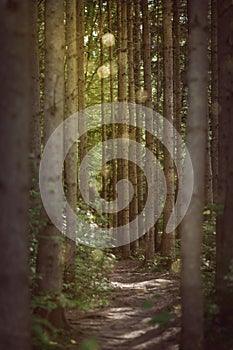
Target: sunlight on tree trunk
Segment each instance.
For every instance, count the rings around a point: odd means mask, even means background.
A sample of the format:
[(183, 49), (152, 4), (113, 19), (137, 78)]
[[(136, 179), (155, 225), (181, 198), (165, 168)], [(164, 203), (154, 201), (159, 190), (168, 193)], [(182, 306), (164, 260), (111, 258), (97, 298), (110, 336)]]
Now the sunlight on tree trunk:
[[(44, 146), (57, 126), (63, 121), (64, 115), (64, 54), (65, 42), (64, 19), (64, 11), (63, 4), (59, 3), (55, 0), (50, 0), (46, 2), (45, 11), (45, 69), (44, 92)], [(46, 226), (40, 234), (38, 245), (37, 272), (41, 278), (38, 281), (38, 288), (40, 295), (47, 292), (52, 294), (53, 301), (57, 303), (57, 308), (51, 311), (48, 316), (51, 323), (59, 328), (65, 327), (66, 323), (65, 319), (64, 312), (59, 302), (59, 296), (62, 291), (62, 237), (60, 231), (48, 220)], [(53, 161), (57, 163), (59, 158), (63, 153), (63, 135), (61, 132), (58, 141), (53, 150)], [(46, 169), (45, 175), (52, 195), (54, 199), (53, 203), (57, 203), (57, 193), (52, 184), (57, 180), (51, 176), (50, 169)]]

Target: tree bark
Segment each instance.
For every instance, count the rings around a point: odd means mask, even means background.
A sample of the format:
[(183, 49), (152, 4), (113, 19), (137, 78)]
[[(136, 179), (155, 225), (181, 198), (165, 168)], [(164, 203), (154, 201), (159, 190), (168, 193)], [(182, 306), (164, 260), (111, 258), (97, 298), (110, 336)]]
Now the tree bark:
[[(48, 0), (45, 5), (45, 68), (44, 91), (44, 119), (43, 123), (44, 129), (44, 146), (51, 135), (58, 125), (63, 121), (64, 113), (64, 54), (65, 42), (64, 19), (64, 12), (63, 3), (52, 0)], [(66, 327), (64, 312), (59, 302), (59, 296), (62, 291), (62, 239), (60, 231), (48, 220), (46, 226), (40, 234), (38, 243), (37, 274), (41, 277), (38, 281), (38, 290), (40, 294), (51, 293), (53, 300), (57, 303), (57, 308), (53, 310), (46, 316), (55, 327), (61, 328)], [(53, 150), (53, 161), (55, 162), (63, 153), (63, 135), (61, 132), (58, 140)], [(57, 180), (50, 175), (50, 170), (48, 169), (45, 175), (52, 195), (54, 199), (53, 203), (57, 203), (57, 194), (53, 187), (53, 183)]]
[[(134, 60), (133, 25), (133, 0), (128, 0), (127, 5), (127, 22), (128, 44), (128, 81), (129, 79), (128, 88), (128, 92), (129, 112), (129, 121), (133, 126), (129, 126), (129, 139), (136, 141), (136, 123), (135, 114), (136, 112), (134, 104), (135, 102), (135, 95), (134, 72)], [(137, 178), (136, 155), (136, 147), (133, 145), (129, 145), (129, 153), (130, 159), (133, 159), (133, 161), (129, 163), (129, 181), (132, 183), (134, 191), (134, 195), (129, 208), (129, 218), (130, 222), (136, 219), (138, 213), (138, 207), (137, 184)], [(131, 249), (132, 253), (136, 253), (139, 247), (138, 234), (138, 221), (136, 220), (133, 229), (131, 240)]]
[(221, 323), (228, 327), (233, 325), (232, 309), (233, 305), (232, 280), (233, 262), (233, 252), (232, 248), (233, 244), (232, 225), (232, 201), (233, 189), (232, 185), (233, 161), (233, 151), (232, 147), (233, 127), (232, 119), (233, 111), (232, 103), (233, 93), (233, 69), (232, 64), (233, 56), (232, 52), (233, 46), (232, 41), (233, 29), (231, 23), (232, 23), (233, 9), (232, 4), (226, 0), (218, 3), (218, 57), (219, 89), (218, 93), (219, 99), (219, 175), (218, 201), (219, 205), (223, 205), (224, 209), (223, 214), (218, 216), (217, 227), (217, 292), (219, 301), (221, 316)]
[[(207, 22), (208, 4), (207, 0), (200, 2), (197, 0), (193, 0), (188, 2), (189, 38), (189, 51), (188, 82), (188, 111), (187, 120), (186, 143), (192, 160), (194, 172), (194, 185), (191, 203), (188, 211), (181, 225), (181, 259), (182, 263), (181, 276), (182, 318), (182, 331), (181, 346), (182, 350), (192, 350), (203, 349), (203, 304), (201, 286), (201, 274), (200, 270), (201, 260), (202, 230), (204, 202), (205, 166), (206, 159), (207, 133), (207, 109), (208, 61), (207, 48), (208, 24)], [(189, 184), (189, 175), (190, 171), (187, 167), (185, 162), (184, 175), (184, 201), (185, 199), (185, 191)]]
[(217, 17), (217, 4), (218, 0), (212, 0), (211, 3), (211, 95), (210, 118), (210, 126), (212, 135), (211, 142), (210, 150), (211, 154), (212, 178), (213, 197), (213, 201), (216, 205), (218, 202), (218, 68), (217, 41), (218, 43), (217, 34), (217, 28), (218, 24)]
[[(136, 105), (137, 103), (136, 110), (136, 139), (137, 143), (142, 144), (142, 128), (143, 124), (141, 116), (142, 116), (141, 108), (140, 103), (141, 105), (141, 100), (139, 99), (141, 88), (141, 72), (140, 74), (141, 68), (141, 32), (140, 28), (141, 24), (140, 11), (140, 0), (134, 0), (134, 9), (135, 13), (134, 22), (134, 81), (135, 87)], [(138, 214), (140, 214), (143, 209), (143, 185), (142, 172), (139, 167), (141, 165), (142, 167), (142, 156), (140, 152), (137, 156), (137, 162), (139, 166), (137, 168), (137, 186), (138, 208)], [(138, 217), (138, 234), (140, 235), (144, 228), (144, 223), (142, 218)], [(143, 239), (141, 237), (139, 244)]]
[(29, 1), (1, 1), (0, 6), (0, 45), (1, 49), (0, 64), (0, 71), (1, 87), (0, 102), (2, 117), (0, 128), (0, 154), (1, 160), (0, 177), (1, 209), (0, 232), (0, 261), (1, 265), (0, 278), (0, 303), (0, 343), (2, 349), (15, 350), (31, 350), (30, 319), (28, 239), (28, 210), (29, 188), (29, 165), (28, 161), (29, 151), (29, 127), (32, 110), (31, 105), (31, 81), (30, 56)]
[[(85, 101), (85, 84), (84, 61), (84, 36), (85, 32), (84, 23), (85, 16), (84, 11), (85, 7), (84, 0), (80, 0), (76, 2), (77, 20), (76, 24), (77, 28), (77, 66), (78, 88), (78, 111), (83, 111), (79, 114), (78, 123), (78, 131), (81, 136), (79, 141), (79, 163), (81, 162), (87, 153), (87, 135), (83, 133), (85, 129), (86, 125), (85, 106), (86, 108)], [(83, 186), (83, 191), (86, 199), (90, 198), (89, 197), (89, 189)], [(88, 169), (85, 169), (83, 173), (83, 177), (88, 178)]]
[[(65, 119), (69, 118), (72, 115), (77, 112), (78, 103), (77, 98), (77, 61), (76, 32), (76, 0), (66, 1), (66, 70), (65, 95), (66, 110), (65, 113)], [(77, 162), (78, 154), (78, 150), (77, 143), (74, 143), (68, 153), (65, 160), (65, 175), (66, 197), (69, 204), (74, 212), (76, 213), (77, 209), (77, 172), (78, 166)], [(76, 241), (75, 232), (71, 232), (72, 223), (70, 217), (66, 215), (66, 232), (68, 238), (66, 248), (66, 265), (71, 274), (71, 280), (74, 276)], [(68, 142), (70, 138), (73, 140), (77, 137), (75, 128), (69, 127), (68, 124), (66, 130), (65, 128), (64, 142)]]
[[(110, 102), (112, 103), (111, 108), (111, 123), (112, 123), (110, 131), (110, 139), (114, 140), (116, 136), (116, 125), (114, 124), (115, 120), (114, 109), (113, 105), (114, 99), (114, 78), (113, 74), (114, 74), (113, 66), (114, 62), (113, 52), (113, 48), (111, 45), (109, 48), (110, 74)], [(110, 188), (112, 195), (112, 200), (115, 200), (117, 197), (116, 187), (117, 181), (117, 162), (115, 158), (116, 158), (116, 150), (114, 146), (114, 142), (113, 140), (111, 153), (112, 155), (111, 167), (112, 179)], [(112, 23), (111, 0), (107, 0), (108, 16), (108, 29), (111, 34), (112, 31)], [(109, 215), (109, 219), (112, 224), (113, 228), (117, 226), (117, 216), (115, 212), (115, 208), (114, 209), (113, 207), (114, 213)]]
[[(118, 5), (120, 14), (119, 19), (120, 20), (119, 27), (120, 31), (119, 32), (120, 41), (119, 43), (118, 70), (118, 75), (119, 79), (118, 84), (118, 94), (119, 102), (127, 102), (127, 35), (127, 0), (118, 0)], [(128, 126), (126, 122), (126, 104), (122, 104), (119, 108), (118, 112), (122, 122), (118, 127), (118, 137), (121, 139), (120, 142), (119, 154), (118, 155), (120, 159), (123, 155), (126, 159), (121, 159), (119, 163), (118, 161), (118, 180), (128, 179), (128, 161), (126, 160), (128, 158), (128, 142), (126, 139), (128, 136)], [(125, 208), (120, 212), (118, 214), (118, 226), (123, 226), (129, 222), (129, 216), (128, 193), (128, 184), (125, 182), (123, 185), (123, 191), (124, 195), (123, 202), (125, 204)], [(123, 258), (128, 258), (130, 255), (130, 244), (124, 244), (121, 249), (121, 253)], [(128, 241), (128, 237), (125, 237), (126, 241)]]
[[(165, 118), (173, 125), (173, 55), (172, 32), (172, 0), (165, 0), (163, 3), (163, 46), (164, 62), (163, 66), (164, 78), (164, 93), (163, 116)], [(167, 199), (164, 207), (163, 224), (163, 230), (161, 246), (162, 255), (172, 258), (173, 260), (175, 252), (175, 232), (166, 233), (166, 227), (174, 206), (174, 171), (172, 155), (168, 152), (167, 147), (164, 147), (164, 173), (167, 185)], [(173, 132), (164, 124), (163, 136), (167, 141), (168, 144), (173, 145)]]
[[(147, 95), (147, 98), (145, 102), (145, 107), (147, 107), (145, 114), (145, 121), (147, 130), (151, 130), (153, 133), (153, 120), (152, 97), (152, 92), (151, 69), (151, 33), (149, 13), (148, 4), (148, 0), (141, 0), (142, 18), (142, 40), (143, 44), (142, 49), (142, 54), (144, 66), (144, 89)], [(154, 207), (153, 203), (151, 203), (146, 220), (146, 227), (150, 227), (146, 234), (145, 238), (146, 244), (146, 261), (153, 261), (154, 255), (154, 229), (153, 225), (154, 221)], [(146, 131), (146, 146), (152, 153), (154, 149), (154, 139), (152, 134)], [(149, 179), (153, 182), (154, 175), (153, 170), (153, 166), (147, 159), (146, 162), (147, 174), (149, 174)]]

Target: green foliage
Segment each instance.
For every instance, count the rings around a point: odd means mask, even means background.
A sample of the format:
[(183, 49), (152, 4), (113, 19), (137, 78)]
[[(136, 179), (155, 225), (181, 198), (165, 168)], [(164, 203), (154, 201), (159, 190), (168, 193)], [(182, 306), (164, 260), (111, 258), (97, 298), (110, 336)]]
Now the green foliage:
[(155, 325), (158, 324), (162, 326), (163, 327), (167, 327), (168, 324), (171, 318), (171, 315), (169, 311), (167, 310), (165, 310), (163, 311), (152, 318), (150, 322), (151, 325)]
[(57, 339), (58, 335), (58, 330), (52, 326), (50, 322), (43, 318), (39, 317), (33, 316), (32, 321), (33, 344), (33, 348), (37, 350), (41, 349), (46, 350), (60, 350), (64, 348), (56, 342), (51, 339)]
[(99, 350), (100, 348), (98, 343), (96, 339), (97, 338), (91, 338), (84, 340), (81, 344), (80, 349), (83, 350)]
[(219, 212), (219, 207), (212, 204), (208, 204), (204, 211), (204, 218), (205, 218), (203, 226), (203, 232), (202, 259), (202, 268), (201, 266), (202, 271), (204, 291), (205, 296), (212, 294), (215, 287), (215, 282), (216, 260), (216, 219)]
[(143, 303), (141, 307), (144, 309), (151, 309), (153, 306), (153, 304), (151, 300), (146, 299)]
[(105, 253), (98, 249), (88, 248), (88, 247), (79, 245), (77, 248), (76, 257), (76, 269), (73, 277), (71, 277), (72, 272), (70, 272), (68, 267), (65, 268), (65, 275), (64, 292), (68, 299), (73, 301), (74, 305), (83, 310), (87, 310), (94, 307), (106, 305), (108, 302), (108, 298), (110, 290), (110, 286), (108, 277), (113, 268), (115, 257), (110, 253)]

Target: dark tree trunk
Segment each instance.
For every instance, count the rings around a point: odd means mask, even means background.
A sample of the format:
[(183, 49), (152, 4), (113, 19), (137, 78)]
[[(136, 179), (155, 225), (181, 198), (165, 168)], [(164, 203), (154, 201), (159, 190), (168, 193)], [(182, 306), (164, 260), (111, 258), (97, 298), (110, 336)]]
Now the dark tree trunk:
[(31, 350), (30, 329), (29, 267), (28, 254), (28, 224), (29, 170), (29, 127), (32, 110), (31, 105), (31, 88), (30, 83), (31, 75), (30, 64), (29, 5), (29, 1), (0, 1), (0, 45), (1, 49), (0, 64), (0, 76), (1, 84), (0, 103), (2, 118), (0, 125), (0, 155), (1, 159), (0, 178), (1, 209), (0, 232), (0, 261), (1, 265), (0, 276), (0, 341), (1, 349), (16, 350)]

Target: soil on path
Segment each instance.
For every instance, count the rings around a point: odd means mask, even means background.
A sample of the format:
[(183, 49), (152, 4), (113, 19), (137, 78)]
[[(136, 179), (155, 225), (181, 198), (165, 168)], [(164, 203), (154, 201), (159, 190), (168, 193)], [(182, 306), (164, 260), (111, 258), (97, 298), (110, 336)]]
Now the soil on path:
[[(74, 337), (78, 339), (78, 343), (87, 344), (76, 349), (112, 350), (116, 349), (125, 350), (157, 350), (161, 349), (168, 350), (179, 350), (180, 319), (179, 292), (179, 280), (171, 275), (140, 271), (139, 266), (135, 261), (121, 261), (116, 264), (114, 272), (111, 276), (111, 283), (113, 287), (113, 291), (109, 305), (106, 307), (82, 314), (73, 311), (67, 315), (73, 330)], [(150, 324), (152, 319), (156, 321), (154, 324)]]

